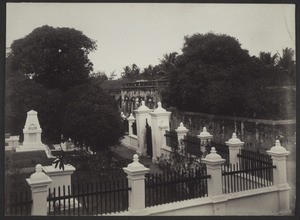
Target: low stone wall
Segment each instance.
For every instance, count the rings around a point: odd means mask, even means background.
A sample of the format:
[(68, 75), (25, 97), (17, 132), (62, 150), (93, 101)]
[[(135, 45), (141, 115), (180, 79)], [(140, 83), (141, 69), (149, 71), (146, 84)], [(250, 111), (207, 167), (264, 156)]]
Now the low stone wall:
[[(279, 202), (279, 196), (277, 187), (273, 186), (258, 189), (228, 194), (220, 197), (218, 199), (211, 197), (200, 198), (166, 204), (145, 208), (143, 215), (148, 216), (189, 216), (222, 215), (250, 215), (254, 216), (267, 215), (276, 215), (280, 214), (287, 215), (291, 215), (291, 212), (281, 213), (278, 212)], [(131, 215), (130, 212), (123, 212), (121, 213), (116, 213), (111, 215)]]
[(125, 135), (123, 140), (122, 141), (121, 140), (122, 144), (131, 149), (136, 150), (138, 149), (138, 140), (137, 135)]
[(184, 126), (189, 129), (191, 134), (199, 134), (203, 127), (206, 126), (209, 132), (214, 135), (213, 140), (217, 142), (223, 143), (231, 137), (233, 132), (237, 133), (238, 137), (245, 142), (245, 148), (250, 148), (256, 150), (265, 150), (269, 149), (273, 146), (276, 139), (279, 139), (284, 147), (292, 153), (295, 146), (296, 119), (288, 120), (269, 120), (245, 118), (232, 117), (212, 115), (208, 114), (191, 112), (182, 112), (172, 108), (168, 109), (172, 112), (170, 119), (170, 126), (172, 131), (179, 126), (180, 122), (183, 122)]

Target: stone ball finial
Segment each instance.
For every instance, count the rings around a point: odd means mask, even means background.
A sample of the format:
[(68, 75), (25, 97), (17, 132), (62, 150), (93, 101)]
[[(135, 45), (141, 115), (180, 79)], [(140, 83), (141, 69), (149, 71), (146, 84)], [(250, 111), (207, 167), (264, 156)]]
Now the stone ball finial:
[(37, 172), (42, 172), (42, 165), (41, 164), (37, 164), (35, 170)]
[(282, 145), (281, 147), (281, 144), (279, 140), (276, 140), (275, 142), (275, 146), (273, 146), (268, 152), (267, 150), (268, 154), (270, 154), (272, 156), (286, 156), (290, 154), (290, 152), (286, 150)]
[(145, 105), (145, 101), (143, 101), (141, 102), (143, 106)]
[(203, 132), (207, 132), (207, 128), (205, 127), (203, 127)]
[(139, 160), (139, 158), (137, 154), (134, 154), (133, 156), (133, 160), (134, 162), (138, 162)]
[(156, 103), (158, 104), (158, 108), (161, 108), (162, 107), (161, 102)]
[(233, 133), (232, 136), (232, 138), (237, 138), (237, 137), (236, 133)]
[(204, 141), (208, 139), (211, 139), (213, 136), (208, 132), (206, 127), (203, 127), (203, 131), (199, 133), (201, 134), (199, 135), (197, 136)]
[(183, 127), (183, 123), (181, 121), (180, 126), (181, 127)]

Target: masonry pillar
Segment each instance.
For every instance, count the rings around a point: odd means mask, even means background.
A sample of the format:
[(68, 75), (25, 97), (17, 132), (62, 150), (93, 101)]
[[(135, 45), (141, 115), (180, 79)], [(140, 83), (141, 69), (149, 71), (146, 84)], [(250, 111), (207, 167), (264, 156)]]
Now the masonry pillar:
[(129, 187), (131, 187), (131, 189), (129, 192), (129, 207), (128, 209), (131, 214), (136, 215), (142, 215), (146, 214), (145, 211), (145, 174), (149, 172), (149, 169), (145, 167), (140, 163), (139, 162), (138, 156), (136, 153), (133, 157), (133, 162), (129, 164), (128, 165), (128, 166), (123, 168), (124, 172), (127, 173), (128, 183)]
[(135, 119), (132, 113), (129, 114), (131, 115), (127, 118), (128, 122), (128, 131), (129, 133), (127, 134), (132, 135), (133, 134), (133, 130), (132, 125), (135, 120)]
[(201, 160), (206, 164), (207, 170), (207, 175), (210, 175), (211, 177), (207, 179), (208, 195), (212, 200), (214, 208), (214, 215), (225, 215), (226, 213), (226, 207), (225, 203), (226, 199), (224, 195), (222, 193), (222, 165), (226, 160), (221, 158), (221, 156), (216, 152), (215, 147), (212, 147), (210, 153), (203, 159)]
[(146, 155), (146, 126), (146, 118), (148, 122), (149, 123), (151, 124), (150, 120), (150, 116), (149, 114), (152, 110), (145, 106), (145, 102), (143, 100), (142, 103), (140, 107), (136, 110), (135, 109), (136, 116), (137, 132), (138, 142), (138, 146), (137, 153), (140, 155)]
[(201, 134), (197, 135), (198, 138), (200, 138), (200, 149), (202, 153), (205, 153), (206, 149), (206, 146), (209, 140), (210, 141), (212, 139), (213, 135), (212, 135), (208, 132), (206, 127), (203, 127), (203, 131), (199, 133)]
[(154, 111), (150, 113), (151, 117), (152, 140), (153, 153), (152, 162), (156, 162), (157, 161), (157, 157), (161, 156), (161, 148), (165, 142), (165, 137), (164, 135), (166, 130), (170, 131), (169, 130), (169, 117), (171, 113), (162, 108), (161, 103), (162, 102), (157, 102), (158, 106)]
[(41, 164), (37, 164), (39, 165), (36, 165), (36, 172), (31, 175), (30, 178), (26, 179), (27, 183), (30, 185), (32, 193), (32, 202), (33, 200), (31, 215), (39, 215), (43, 216), (47, 215), (47, 204), (48, 188), (52, 182), (51, 178), (44, 173), (42, 172), (42, 168)]
[(267, 153), (272, 156), (273, 164), (273, 165), (277, 167), (273, 169), (274, 186), (278, 187), (279, 193), (279, 212), (284, 215), (287, 214), (291, 214), (291, 211), (289, 205), (290, 204), (289, 199), (289, 193), (290, 187), (288, 183), (287, 182), (287, 172), (286, 157), (291, 153), (288, 151), (283, 147), (281, 145), (279, 140), (276, 140), (275, 146), (270, 149)]
[(234, 164), (235, 164), (239, 163), (238, 154), (244, 143), (238, 138), (237, 137), (236, 133), (233, 133), (231, 138), (226, 142), (225, 142), (229, 147), (229, 163)]
[(189, 130), (184, 126), (182, 122), (181, 122), (179, 127), (176, 129), (174, 130), (177, 132), (179, 148), (183, 147), (182, 146), (181, 143), (185, 136)]

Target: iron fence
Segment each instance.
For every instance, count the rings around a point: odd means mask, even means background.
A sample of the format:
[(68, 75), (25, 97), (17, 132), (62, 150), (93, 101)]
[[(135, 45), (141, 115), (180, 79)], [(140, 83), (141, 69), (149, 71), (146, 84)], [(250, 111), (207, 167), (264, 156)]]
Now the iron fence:
[(86, 215), (95, 215), (113, 213), (124, 211), (128, 210), (128, 191), (132, 189), (128, 186), (128, 182), (127, 178), (122, 180), (104, 181), (96, 183), (78, 184), (79, 185), (66, 186), (50, 189), (48, 193), (48, 215), (75, 215), (79, 216)]
[(195, 169), (185, 172), (172, 172), (156, 174), (146, 174), (146, 178), (145, 185), (146, 188), (145, 193), (145, 202), (146, 207), (169, 203), (207, 196), (207, 178), (210, 178), (210, 175), (207, 175), (206, 166), (201, 166), (203, 167)]
[(200, 157), (201, 157), (203, 153), (201, 152), (200, 145), (200, 139), (198, 137), (190, 135), (186, 135), (182, 141), (186, 153)]
[(32, 195), (30, 190), (26, 190), (28, 191), (18, 192), (11, 192), (6, 195), (5, 214), (8, 215), (24, 216), (31, 215), (32, 199), (31, 195)]
[(137, 126), (136, 121), (134, 121), (131, 126), (132, 127), (132, 131), (134, 135), (137, 135)]
[(242, 168), (238, 164), (222, 165), (222, 183), (223, 193), (230, 193), (248, 190), (260, 188), (269, 186), (273, 185), (273, 168), (277, 168), (274, 166), (269, 166), (259, 167), (248, 169)]
[(164, 135), (166, 138), (166, 145), (172, 148), (173, 149), (178, 149), (178, 136), (176, 131), (168, 131), (166, 130)]

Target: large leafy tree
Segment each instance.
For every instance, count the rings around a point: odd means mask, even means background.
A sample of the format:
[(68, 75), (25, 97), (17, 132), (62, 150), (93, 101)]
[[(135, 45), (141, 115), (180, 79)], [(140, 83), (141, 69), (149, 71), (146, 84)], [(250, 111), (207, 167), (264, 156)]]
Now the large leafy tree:
[(165, 102), (170, 106), (174, 106), (183, 111), (191, 111), (222, 115), (242, 117), (269, 118), (281, 118), (287, 116), (281, 107), (283, 103), (279, 100), (284, 100), (285, 93), (281, 92), (272, 92), (272, 87), (281, 87), (286, 84), (288, 78), (288, 74), (282, 71), (275, 62), (276, 58), (268, 53), (262, 53), (260, 58), (250, 56), (247, 50), (242, 49), (238, 40), (231, 36), (220, 34), (206, 33), (208, 34), (196, 34), (185, 37), (185, 42), (181, 54), (176, 57), (175, 66), (169, 75), (169, 84), (163, 95), (163, 102)]
[(102, 89), (99, 82), (93, 80), (93, 82), (75, 87), (67, 93), (65, 98), (66, 102), (65, 110), (63, 118), (63, 134), (65, 138), (71, 138), (77, 144), (80, 146), (85, 146), (90, 147), (94, 151), (98, 151), (105, 150), (111, 146), (119, 143), (119, 139), (123, 136), (122, 120), (118, 110), (117, 104), (113, 98), (108, 94), (105, 93)]
[(88, 58), (88, 54), (97, 48), (95, 42), (86, 36), (80, 31), (70, 28), (55, 28), (46, 25), (35, 29), (29, 34), (23, 38), (14, 41), (11, 46), (11, 52), (9, 56), (12, 71), (18, 73), (30, 76), (37, 82), (42, 84), (48, 89), (52, 89), (57, 88), (65, 91), (74, 86), (81, 84), (88, 79), (90, 71), (93, 71), (93, 65)]

